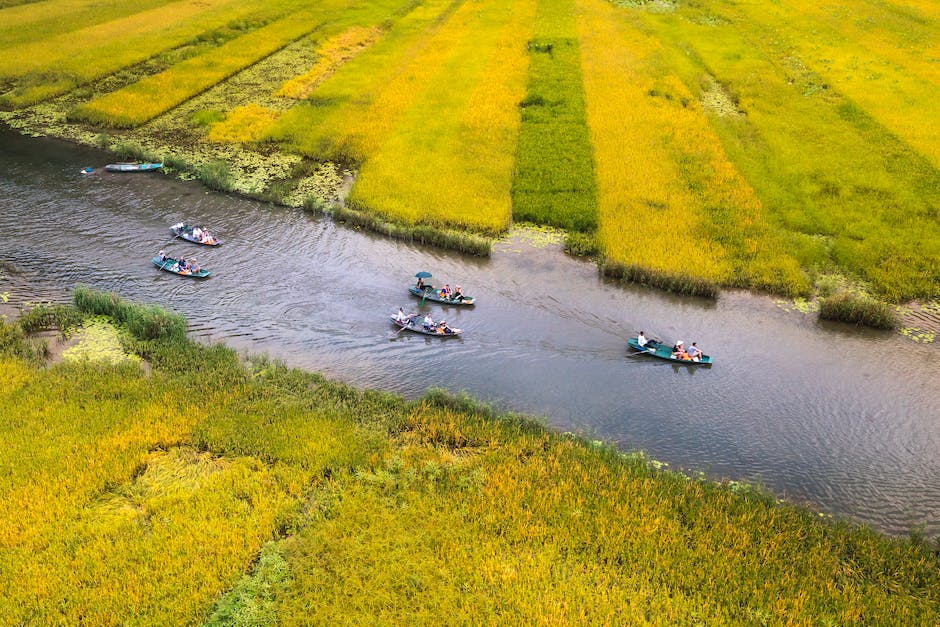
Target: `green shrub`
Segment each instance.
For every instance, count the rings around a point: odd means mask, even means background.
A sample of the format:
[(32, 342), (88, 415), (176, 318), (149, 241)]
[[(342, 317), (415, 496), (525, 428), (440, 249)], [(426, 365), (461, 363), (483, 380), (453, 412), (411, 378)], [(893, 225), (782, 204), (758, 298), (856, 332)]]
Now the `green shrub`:
[(25, 333), (33, 333), (54, 328), (59, 330), (63, 335), (67, 335), (82, 323), (84, 317), (81, 312), (72, 307), (61, 305), (49, 305), (39, 304), (23, 312), (18, 320), (19, 325)]
[(221, 160), (215, 160), (197, 168), (197, 176), (207, 187), (220, 191), (232, 191), (234, 188), (235, 180), (234, 175), (227, 163)]
[(886, 303), (874, 299), (868, 296), (847, 291), (842, 291), (830, 297), (822, 299), (820, 306), (819, 317), (822, 319), (842, 321), (882, 329), (892, 329), (898, 326), (898, 317), (894, 308)]

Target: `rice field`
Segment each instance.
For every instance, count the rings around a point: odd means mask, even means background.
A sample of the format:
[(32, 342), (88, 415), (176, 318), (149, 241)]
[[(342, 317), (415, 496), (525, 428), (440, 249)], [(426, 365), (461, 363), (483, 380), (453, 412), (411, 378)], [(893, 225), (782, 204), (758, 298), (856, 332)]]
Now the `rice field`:
[(513, 182), (513, 219), (549, 225), (581, 232), (593, 233), (597, 227), (597, 210), (592, 148), (586, 121), (579, 46), (572, 1), (539, 2), (533, 37), (526, 46), (531, 57), (526, 97), (520, 102), (521, 124)]
[(0, 457), (0, 610), (8, 623), (158, 624), (465, 623), (741, 623), (934, 624), (940, 619), (940, 558), (932, 544), (921, 539), (890, 539), (776, 500), (756, 488), (727, 486), (656, 469), (645, 458), (547, 430), (519, 415), (501, 415), (466, 398), (435, 391), (416, 401), (351, 388), (256, 357), (243, 362), (229, 348), (197, 345), (185, 338), (174, 316), (86, 290), (75, 298), (85, 312), (136, 322), (122, 333), (124, 347), (149, 363), (148, 374), (136, 362), (74, 361), (47, 366), (22, 359), (11, 323), (0, 321), (0, 397), (4, 445)]
[(314, 9), (298, 11), (204, 53), (175, 65), (163, 72), (145, 78), (134, 84), (81, 105), (72, 114), (75, 119), (113, 127), (136, 126), (144, 123), (189, 99), (237, 72), (257, 62), (293, 41), (320, 27), (338, 7), (326, 3)]
[[(451, 245), (455, 229), (472, 238), (499, 238), (517, 220), (560, 227), (609, 274), (681, 291), (715, 295), (721, 287), (741, 287), (794, 296), (813, 295), (820, 277), (838, 276), (857, 290), (891, 303), (940, 297), (940, 129), (932, 96), (939, 84), (937, 6), (920, 0), (742, 3), (611, 2), (603, 0), (393, 0), (312, 4), (305, 0), (158, 0), (145, 6), (84, 0), (0, 4), (0, 116), (26, 132), (48, 132), (87, 143), (105, 132), (113, 146), (126, 140), (144, 152), (164, 154), (193, 173), (224, 160), (238, 189), (262, 198), (298, 198), (387, 233)], [(330, 160), (355, 173), (355, 183), (346, 199), (312, 189), (303, 174)], [(264, 157), (276, 164), (267, 178), (256, 173)], [(278, 73), (259, 78), (262, 67)]]

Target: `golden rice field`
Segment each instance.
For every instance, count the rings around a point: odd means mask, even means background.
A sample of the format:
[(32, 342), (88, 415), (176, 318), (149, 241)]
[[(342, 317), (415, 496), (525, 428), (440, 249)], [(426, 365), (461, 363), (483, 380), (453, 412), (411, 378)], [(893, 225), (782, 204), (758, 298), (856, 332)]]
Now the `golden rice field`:
[(940, 557), (930, 543), (916, 539), (893, 539), (786, 504), (756, 489), (738, 489), (655, 469), (642, 455), (628, 455), (567, 435), (555, 434), (518, 415), (500, 415), (470, 400), (433, 391), (415, 402), (377, 392), (359, 391), (260, 359), (242, 361), (229, 348), (197, 345), (184, 337), (185, 323), (171, 315), (86, 291), (76, 300), (87, 310), (120, 315), (134, 324), (122, 333), (124, 348), (150, 363), (146, 372), (135, 362), (93, 361), (96, 357), (44, 366), (14, 323), (0, 321), (0, 435), (0, 611), (10, 624), (403, 624), (607, 623), (644, 624), (935, 624), (940, 618)]
[[(431, 227), (498, 237), (518, 218), (578, 231), (606, 269), (664, 286), (737, 286), (791, 295), (813, 294), (819, 278), (835, 275), (888, 302), (940, 296), (940, 133), (933, 94), (940, 85), (940, 8), (923, 0), (832, 0), (826, 3), (616, 2), (601, 0), (389, 0), (370, 3), (294, 0), (161, 0), (145, 5), (84, 0), (43, 0), (0, 4), (0, 113), (31, 133), (51, 127), (64, 136), (89, 138), (89, 131), (172, 147), (160, 129), (185, 126), (206, 145), (219, 142), (306, 161), (296, 172), (311, 171), (315, 162), (337, 160), (357, 174), (347, 205), (403, 233)], [(225, 108), (190, 117), (185, 104), (216, 86), (229, 84), (300, 40), (315, 53), (277, 81), (278, 87), (249, 83)], [(203, 163), (205, 158), (185, 158), (192, 146), (180, 146), (179, 162)], [(157, 116), (181, 118), (170, 125), (147, 122)], [(271, 178), (281, 197), (291, 181)], [(326, 206), (329, 198), (314, 198), (307, 205)]]

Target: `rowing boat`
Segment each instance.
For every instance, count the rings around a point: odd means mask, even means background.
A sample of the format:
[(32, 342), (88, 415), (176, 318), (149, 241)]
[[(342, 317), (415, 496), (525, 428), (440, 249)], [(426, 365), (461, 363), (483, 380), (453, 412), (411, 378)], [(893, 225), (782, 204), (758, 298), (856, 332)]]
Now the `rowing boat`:
[(222, 242), (213, 236), (203, 230), (200, 237), (194, 236), (194, 230), (196, 227), (181, 223), (170, 227), (171, 232), (177, 237), (193, 243), (209, 246), (220, 246)]
[(694, 366), (710, 366), (712, 363), (712, 357), (704, 354), (698, 359), (684, 359), (673, 356), (673, 352), (671, 347), (665, 344), (652, 340), (648, 341), (644, 347), (640, 347), (637, 342), (637, 338), (632, 337), (628, 339), (628, 346), (639, 353), (646, 354), (662, 359), (676, 363)]
[(106, 171), (113, 172), (133, 172), (150, 171), (158, 169), (162, 167), (163, 163), (117, 163), (113, 164), (107, 164), (105, 167)]
[(419, 289), (415, 286), (409, 286), (410, 293), (426, 300), (449, 305), (462, 306), (471, 306), (475, 304), (475, 298), (467, 296), (459, 297), (453, 299), (446, 297), (442, 298), (440, 295), (440, 290), (432, 287), (434, 286), (424, 286), (423, 290)]
[(210, 272), (201, 268), (198, 272), (194, 272), (186, 270), (181, 270), (178, 263), (178, 260), (170, 257), (161, 258), (159, 255), (152, 258), (152, 263), (162, 270), (176, 274), (181, 276), (185, 276), (193, 278), (205, 278), (209, 276)]
[(406, 329), (413, 332), (426, 335), (445, 338), (452, 337), (458, 337), (464, 332), (460, 329), (450, 329), (448, 326), (449, 332), (439, 331), (437, 325), (431, 329), (425, 329), (421, 322), (411, 318), (406, 322), (401, 322), (393, 315), (389, 318), (400, 329)]

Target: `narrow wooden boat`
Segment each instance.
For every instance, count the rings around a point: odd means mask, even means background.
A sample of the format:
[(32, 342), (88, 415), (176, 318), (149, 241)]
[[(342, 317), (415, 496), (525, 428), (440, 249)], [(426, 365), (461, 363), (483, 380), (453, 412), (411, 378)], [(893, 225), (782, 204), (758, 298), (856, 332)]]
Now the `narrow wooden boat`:
[(136, 172), (156, 170), (162, 167), (163, 163), (116, 163), (114, 164), (107, 164), (105, 167), (106, 171), (113, 172)]
[(628, 346), (635, 351), (679, 364), (694, 366), (709, 366), (713, 363), (711, 356), (702, 354), (700, 358), (696, 359), (682, 359), (673, 356), (672, 347), (654, 340), (650, 340), (642, 349), (637, 342), (637, 338), (632, 337), (628, 339)]
[(177, 224), (170, 227), (171, 232), (177, 237), (193, 243), (209, 246), (219, 246), (223, 242), (203, 230), (201, 238), (194, 235), (194, 227), (186, 224)]
[(429, 301), (456, 306), (471, 306), (475, 304), (475, 298), (464, 295), (462, 298), (450, 299), (452, 298), (441, 298), (440, 293), (440, 289), (437, 289), (432, 286), (424, 286), (424, 289), (419, 289), (415, 286), (410, 286), (409, 290), (411, 294)]
[(460, 336), (464, 332), (460, 329), (450, 329), (450, 332), (443, 332), (438, 330), (438, 326), (429, 330), (425, 329), (421, 321), (412, 318), (407, 322), (402, 324), (393, 314), (390, 319), (400, 330), (405, 329), (413, 332), (430, 336), (445, 338)]
[(205, 278), (210, 276), (210, 272), (202, 268), (197, 272), (185, 271), (180, 269), (177, 259), (170, 257), (164, 257), (162, 260), (159, 255), (152, 258), (152, 263), (162, 270), (176, 274), (181, 276), (185, 276), (193, 278)]

